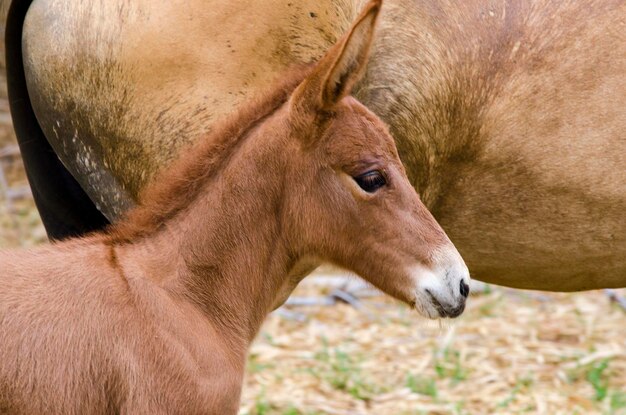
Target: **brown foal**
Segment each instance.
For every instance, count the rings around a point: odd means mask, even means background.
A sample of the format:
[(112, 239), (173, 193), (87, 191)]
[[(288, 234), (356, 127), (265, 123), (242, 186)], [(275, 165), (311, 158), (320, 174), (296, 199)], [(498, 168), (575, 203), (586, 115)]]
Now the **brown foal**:
[(26, 251), (0, 252), (0, 413), (37, 414), (88, 414), (111, 413), (148, 414), (237, 414), (247, 349), (266, 315), (285, 300), (297, 283), (323, 260), (353, 271), (385, 292), (411, 305), (428, 318), (457, 316), (463, 311), (469, 279), (467, 268), (449, 239), (420, 201), (405, 174), (392, 139), (383, 123), (349, 94), (364, 69), (381, 1), (371, 1), (347, 34), (311, 69), (297, 71), (257, 102), (250, 105), (195, 146), (147, 189), (138, 208), (107, 232)]

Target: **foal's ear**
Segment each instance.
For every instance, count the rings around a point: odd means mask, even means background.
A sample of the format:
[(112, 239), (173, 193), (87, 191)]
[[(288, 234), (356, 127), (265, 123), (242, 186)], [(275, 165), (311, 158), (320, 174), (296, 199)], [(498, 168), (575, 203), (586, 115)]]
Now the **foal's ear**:
[(369, 2), (349, 30), (326, 54), (318, 63), (311, 73), (297, 88), (292, 99), (294, 104), (301, 105), (310, 110), (331, 110), (333, 106), (345, 96), (350, 94), (354, 85), (361, 77), (366, 66), (375, 28), (376, 21), (380, 11), (382, 0), (374, 0)]

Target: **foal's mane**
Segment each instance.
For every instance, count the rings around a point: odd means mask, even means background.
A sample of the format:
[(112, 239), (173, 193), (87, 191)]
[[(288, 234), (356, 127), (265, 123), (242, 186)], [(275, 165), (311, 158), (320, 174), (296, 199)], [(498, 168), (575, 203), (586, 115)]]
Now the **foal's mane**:
[(120, 222), (109, 227), (107, 240), (112, 243), (126, 243), (155, 232), (167, 221), (189, 206), (199, 195), (205, 182), (216, 174), (222, 166), (222, 161), (228, 158), (236, 149), (238, 144), (256, 124), (275, 111), (289, 99), (292, 93), (310, 71), (308, 67), (298, 67), (293, 69), (265, 93), (250, 101), (235, 113), (216, 125), (212, 131), (187, 148), (183, 150), (181, 156), (157, 174), (140, 194), (138, 205), (130, 210)]

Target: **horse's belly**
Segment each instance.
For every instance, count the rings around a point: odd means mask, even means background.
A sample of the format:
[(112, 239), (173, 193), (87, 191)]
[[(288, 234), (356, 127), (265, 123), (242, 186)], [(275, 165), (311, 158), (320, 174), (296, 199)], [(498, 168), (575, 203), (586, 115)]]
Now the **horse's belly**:
[[(626, 287), (626, 116), (623, 105), (626, 101), (626, 93), (620, 73), (626, 67), (613, 64), (613, 71), (594, 72), (585, 89), (585, 82), (567, 82), (557, 69), (552, 70), (553, 80), (544, 73), (534, 80), (532, 72), (522, 74), (511, 82), (509, 91), (488, 110), (485, 125), (485, 142), (477, 159), (458, 172), (456, 182), (443, 198), (438, 218), (476, 276), (481, 279), (515, 287), (562, 291), (604, 287)], [(584, 71), (584, 64), (592, 65), (595, 60), (579, 60), (576, 67)], [(624, 49), (626, 41), (611, 47)], [(608, 53), (605, 59), (619, 61)]]
[(626, 287), (626, 188), (621, 198), (600, 198), (575, 186), (551, 185), (514, 164), (504, 170), (468, 171), (446, 198), (437, 218), (464, 258), (474, 277), (481, 280), (514, 287), (561, 291), (579, 290), (601, 287)]

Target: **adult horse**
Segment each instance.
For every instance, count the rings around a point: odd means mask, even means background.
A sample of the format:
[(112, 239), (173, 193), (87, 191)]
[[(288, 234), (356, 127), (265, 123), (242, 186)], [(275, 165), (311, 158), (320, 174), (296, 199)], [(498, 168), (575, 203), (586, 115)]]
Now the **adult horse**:
[[(586, 1), (528, 0), (490, 1), (390, 0), (383, 8), (380, 30), (365, 78), (357, 87), (356, 96), (389, 124), (410, 179), (426, 205), (453, 240), (477, 279), (514, 287), (564, 291), (626, 286), (626, 83), (626, 3), (622, 0), (592, 0)], [(360, 0), (317, 0), (222, 2), (202, 0), (157, 2), (34, 0), (23, 25), (23, 59), (30, 100), (43, 130), (66, 167), (111, 221), (131, 206), (148, 180), (185, 145), (193, 141), (207, 123), (212, 125), (293, 64), (316, 61), (349, 25), (360, 5)]]

